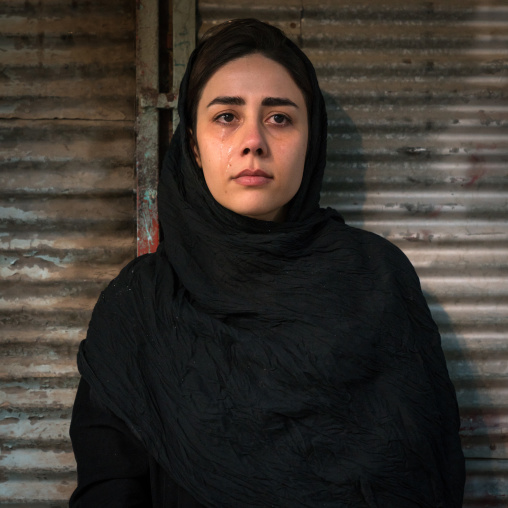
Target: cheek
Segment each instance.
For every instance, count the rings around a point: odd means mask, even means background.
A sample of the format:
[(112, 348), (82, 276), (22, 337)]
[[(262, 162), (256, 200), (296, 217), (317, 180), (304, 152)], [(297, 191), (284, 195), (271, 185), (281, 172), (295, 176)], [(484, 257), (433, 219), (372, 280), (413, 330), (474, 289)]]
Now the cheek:
[(205, 173), (209, 173), (211, 177), (214, 175), (218, 176), (228, 170), (231, 165), (231, 162), (233, 147), (216, 141), (217, 142), (205, 143), (203, 147), (200, 151), (201, 157), (203, 164), (202, 168)]
[(280, 146), (279, 154), (281, 162), (284, 160), (287, 166), (286, 171), (297, 177), (303, 175), (303, 171), (307, 149), (307, 139), (300, 138), (287, 143)]
[(227, 145), (216, 141), (205, 143), (200, 148), (200, 152), (202, 164), (201, 168), (208, 188), (214, 198), (220, 202), (221, 196), (227, 194), (227, 188), (228, 178), (232, 170), (232, 166), (231, 162), (233, 150), (233, 146)]
[(221, 167), (225, 168), (230, 166), (233, 150), (231, 142), (227, 143), (225, 142), (226, 134), (223, 130), (221, 132), (205, 133), (198, 137), (199, 152), (202, 163), (211, 170), (216, 171)]

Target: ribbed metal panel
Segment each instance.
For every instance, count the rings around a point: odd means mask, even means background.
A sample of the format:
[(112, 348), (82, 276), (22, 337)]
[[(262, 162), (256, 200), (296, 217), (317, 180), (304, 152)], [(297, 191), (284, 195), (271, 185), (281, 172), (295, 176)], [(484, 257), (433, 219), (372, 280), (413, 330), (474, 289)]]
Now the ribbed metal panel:
[(0, 506), (64, 507), (75, 484), (75, 464), (68, 436), (68, 427), (78, 376), (75, 359), (78, 343), (84, 336), (92, 308), (102, 288), (135, 253), (134, 144), (135, 88), (135, 4), (129, 0), (44, 1), (2, 0), (0, 7), (0, 395)]
[(257, 17), (280, 26), (304, 49), (314, 63), (329, 106), (329, 162), (321, 203), (339, 209), (349, 223), (378, 233), (400, 246), (413, 262), (419, 274), (432, 311), (441, 331), (449, 369), (457, 390), (462, 419), (462, 435), (468, 470), (465, 507), (507, 506), (508, 492), (508, 225), (508, 8), (506, 1), (455, 0), (437, 1), (392, 0), (380, 1), (315, 0), (260, 2), (237, 0), (228, 3), (199, 0), (198, 9), (202, 22), (201, 33), (215, 23), (235, 17)]

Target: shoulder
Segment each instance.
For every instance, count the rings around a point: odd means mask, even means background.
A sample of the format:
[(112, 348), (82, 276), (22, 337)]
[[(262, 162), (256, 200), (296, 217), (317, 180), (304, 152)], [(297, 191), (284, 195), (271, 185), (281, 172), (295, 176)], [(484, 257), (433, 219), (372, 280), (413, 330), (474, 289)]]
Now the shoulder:
[(409, 261), (407, 257), (400, 248), (385, 238), (376, 233), (351, 226), (345, 224), (344, 227), (352, 241), (362, 246), (365, 251), (374, 257), (389, 257), (393, 256), (399, 260), (409, 263)]
[(148, 280), (153, 277), (156, 271), (156, 267), (157, 263), (156, 258), (156, 254), (147, 254), (135, 258), (122, 268), (118, 275), (114, 278), (102, 292), (101, 296), (114, 297), (118, 297), (137, 286), (144, 280)]
[[(88, 330), (87, 339), (104, 336), (109, 329), (113, 335), (119, 335), (118, 331), (122, 330), (124, 334), (132, 336), (132, 330), (143, 328), (145, 323), (150, 322), (153, 316), (155, 299), (158, 294), (167, 293), (172, 284), (171, 267), (161, 259), (161, 253), (142, 255), (129, 262), (101, 293), (94, 308)], [(165, 286), (161, 292), (161, 285)]]
[(171, 266), (167, 261), (164, 253), (160, 249), (156, 253), (146, 254), (138, 257), (129, 262), (109, 284), (101, 293), (97, 305), (116, 302), (123, 303), (127, 303), (130, 301), (137, 301), (141, 298), (148, 298), (157, 291), (160, 285), (171, 285), (173, 280), (173, 274)]
[(431, 314), (425, 297), (423, 293), (419, 277), (411, 262), (403, 251), (399, 247), (377, 234), (349, 226), (344, 225), (344, 233), (347, 237), (347, 241), (358, 254), (360, 260), (357, 266), (358, 272), (366, 273), (366, 277), (371, 279), (373, 287), (380, 291), (406, 311), (408, 316), (416, 323), (421, 330), (431, 330), (436, 338), (437, 328)]
[(336, 231), (338, 244), (346, 247), (367, 266), (386, 269), (395, 273), (406, 271), (416, 275), (413, 267), (410, 261), (404, 252), (397, 246), (385, 238), (375, 233), (337, 222), (333, 226)]
[(398, 295), (407, 303), (416, 301), (424, 304), (420, 280), (411, 262), (403, 251), (397, 246), (378, 234), (343, 224), (336, 224), (337, 244), (347, 251), (347, 265), (354, 274), (361, 274), (366, 280), (370, 280), (372, 284), (380, 290), (388, 292), (394, 295)]

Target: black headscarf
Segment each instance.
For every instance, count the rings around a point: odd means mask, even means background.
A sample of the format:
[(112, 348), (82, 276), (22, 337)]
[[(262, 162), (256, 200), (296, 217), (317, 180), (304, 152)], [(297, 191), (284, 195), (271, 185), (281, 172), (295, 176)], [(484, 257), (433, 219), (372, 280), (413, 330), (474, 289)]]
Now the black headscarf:
[(208, 507), (461, 507), (463, 484), (463, 458), (458, 437), (458, 414), (454, 390), (449, 378), (437, 330), (421, 292), (419, 281), (409, 261), (396, 247), (376, 235), (346, 226), (337, 212), (318, 208), (326, 154), (326, 111), (312, 65), (302, 53), (313, 87), (308, 151), (301, 188), (291, 202), (285, 223), (259, 221), (236, 214), (215, 202), (189, 149), (184, 104), (189, 74), (196, 56), (192, 56), (180, 90), (179, 107), (181, 122), (173, 138), (161, 172), (158, 200), (164, 239), (156, 253), (139, 258), (126, 267), (101, 295), (78, 356), (79, 370), (102, 401), (123, 419), (170, 476)]

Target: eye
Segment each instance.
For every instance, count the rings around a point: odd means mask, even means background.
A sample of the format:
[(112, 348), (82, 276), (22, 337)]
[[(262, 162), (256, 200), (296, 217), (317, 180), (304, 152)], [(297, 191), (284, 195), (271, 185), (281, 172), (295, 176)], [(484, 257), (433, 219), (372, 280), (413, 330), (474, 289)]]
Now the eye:
[(214, 118), (214, 122), (215, 121), (219, 123), (229, 123), (233, 122), (235, 118), (234, 114), (230, 113), (221, 113)]
[(284, 114), (282, 114), (278, 113), (271, 116), (270, 119), (271, 123), (273, 123), (279, 125), (285, 125), (290, 124), (292, 123), (290, 118)]

